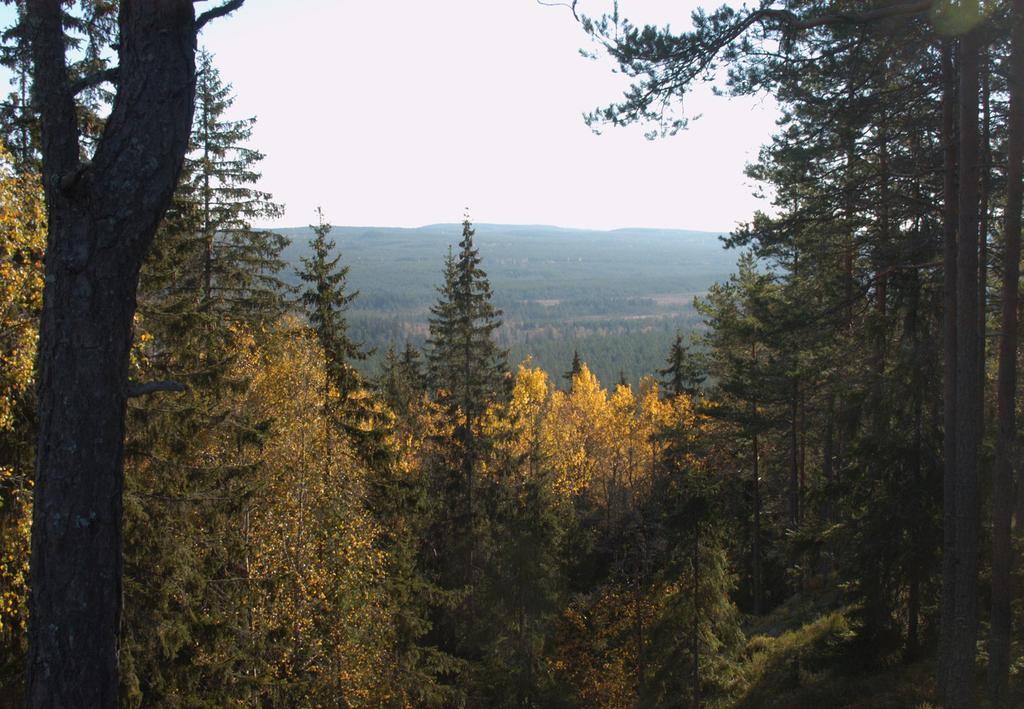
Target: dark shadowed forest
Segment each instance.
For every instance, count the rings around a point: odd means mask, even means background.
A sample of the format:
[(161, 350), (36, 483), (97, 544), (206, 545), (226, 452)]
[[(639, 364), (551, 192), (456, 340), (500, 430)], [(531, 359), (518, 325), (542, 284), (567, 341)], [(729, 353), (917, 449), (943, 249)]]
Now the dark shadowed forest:
[(0, 707), (828, 707), (954, 709), (1024, 706), (1024, 526), (1018, 338), (1024, 145), (1024, 0), (815, 0), (698, 10), (687, 28), (632, 23), (613, 6), (579, 0), (545, 9), (573, 16), (584, 52), (611, 59), (631, 88), (582, 119), (597, 131), (639, 124), (657, 144), (688, 128), (682, 100), (703, 81), (729, 96), (770, 95), (781, 111), (774, 135), (742, 175), (770, 198), (731, 233), (638, 229), (605, 231), (460, 222), (412, 229), (332, 227), (345, 217), (318, 209), (309, 227), (269, 228), (284, 210), (259, 184), (265, 158), (254, 138), (256, 118), (237, 118), (235, 91), (199, 32), (247, 12), (245, 0), (4, 0), (11, 17), (0, 57), (12, 81), (0, 121)]

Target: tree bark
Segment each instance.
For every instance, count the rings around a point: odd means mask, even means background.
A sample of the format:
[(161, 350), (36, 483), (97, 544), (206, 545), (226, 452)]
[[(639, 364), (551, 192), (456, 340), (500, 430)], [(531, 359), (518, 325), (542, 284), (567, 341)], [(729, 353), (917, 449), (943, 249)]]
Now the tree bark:
[(789, 440), (789, 452), (790, 462), (788, 499), (789, 511), (789, 519), (791, 527), (794, 531), (798, 529), (800, 524), (800, 502), (799, 489), (800, 485), (799, 472), (798, 432), (799, 414), (799, 388), (798, 381), (793, 379), (791, 389)]
[(974, 671), (977, 628), (978, 483), (979, 425), (981, 394), (979, 389), (978, 330), (979, 168), (979, 31), (973, 28), (960, 39), (959, 118), (959, 179), (957, 265), (956, 465), (954, 482), (955, 526), (955, 554), (953, 636), (949, 646), (948, 671), (945, 706), (949, 709), (974, 707)]
[(943, 262), (944, 266), (943, 325), (944, 374), (943, 391), (943, 550), (943, 563), (941, 599), (940, 652), (939, 684), (945, 697), (948, 674), (949, 649), (953, 641), (953, 618), (955, 614), (955, 538), (956, 420), (956, 374), (957, 352), (956, 294), (957, 222), (956, 187), (955, 100), (955, 73), (953, 65), (953, 42), (945, 40), (941, 52), (942, 94), (942, 136), (944, 164), (943, 203)]
[(119, 86), (110, 116), (92, 163), (82, 162), (74, 98), (67, 74), (61, 0), (33, 0), (28, 6), (37, 102), (41, 116), (43, 176), (49, 223), (38, 359), (39, 431), (32, 540), (27, 705), (114, 707), (118, 696), (117, 637), (121, 612), (123, 447), (129, 354), (139, 269), (175, 187), (188, 143), (194, 88), (195, 17), (190, 0), (122, 0), (120, 11)]
[(700, 592), (699, 585), (700, 581), (699, 568), (700, 533), (700, 521), (698, 513), (695, 508), (693, 520), (693, 543), (691, 563), (692, 583), (691, 655), (692, 663), (692, 705), (695, 709), (699, 709), (701, 704), (700, 645)]
[(1022, 162), (1024, 158), (1024, 0), (1014, 0), (1013, 7), (1007, 159), (1007, 192), (1004, 231), (1005, 245), (1003, 263), (1001, 326), (997, 380), (998, 427), (993, 485), (991, 630), (989, 646), (989, 694), (996, 705), (1006, 702), (1012, 617), (1011, 608), (1011, 579), (1012, 557), (1011, 530), (1016, 425), (1015, 413), (1018, 300), (1022, 197)]
[(985, 436), (986, 415), (984, 394), (986, 385), (987, 347), (988, 269), (989, 265), (988, 240), (990, 224), (991, 168), (992, 170), (990, 84), (989, 55), (985, 52), (981, 57), (981, 102), (982, 112), (980, 156), (981, 166), (979, 185), (979, 239), (978, 262), (978, 375), (981, 404), (979, 408), (979, 439), (983, 440)]
[[(752, 424), (755, 428), (752, 437), (752, 473), (753, 495), (752, 565), (753, 577), (753, 606), (754, 614), (758, 616), (762, 615), (764, 611), (763, 573), (761, 543), (761, 497), (759, 455), (760, 455), (759, 438), (757, 431), (758, 404), (756, 400), (751, 404), (752, 416)], [(755, 344), (751, 346), (753, 363), (757, 363), (757, 349)]]

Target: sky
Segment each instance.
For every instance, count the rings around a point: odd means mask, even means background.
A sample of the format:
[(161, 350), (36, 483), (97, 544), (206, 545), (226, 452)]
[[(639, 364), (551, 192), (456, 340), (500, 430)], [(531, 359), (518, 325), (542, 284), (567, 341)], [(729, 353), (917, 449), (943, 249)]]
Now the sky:
[[(729, 230), (765, 204), (751, 195), (755, 188), (742, 172), (773, 132), (776, 110), (769, 98), (719, 98), (705, 86), (686, 99), (685, 114), (702, 116), (676, 137), (647, 141), (642, 127), (608, 128), (597, 136), (583, 122), (582, 113), (618, 99), (626, 85), (609, 62), (584, 59), (578, 50), (593, 47), (567, 8), (542, 6), (536, 0), (248, 0), (239, 12), (208, 25), (199, 39), (236, 92), (235, 117), (256, 116), (253, 144), (264, 153), (262, 186), (287, 208), (273, 226), (302, 226), (312, 221), (318, 204), (333, 224), (407, 226), (460, 221), (466, 207), (476, 222), (541, 224), (598, 229), (641, 227)], [(620, 0), (620, 11), (635, 21), (684, 28), (698, 0)], [(611, 8), (611, 0), (581, 0), (580, 7), (595, 15)]]

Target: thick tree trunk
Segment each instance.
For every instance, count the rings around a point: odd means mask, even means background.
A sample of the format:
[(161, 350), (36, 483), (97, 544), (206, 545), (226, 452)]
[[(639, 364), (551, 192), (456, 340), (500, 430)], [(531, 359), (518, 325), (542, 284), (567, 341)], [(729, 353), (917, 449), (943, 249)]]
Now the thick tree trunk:
[(978, 460), (980, 436), (979, 424), (981, 397), (979, 387), (978, 332), (979, 164), (979, 33), (976, 29), (963, 34), (960, 46), (959, 118), (959, 177), (957, 268), (956, 464), (954, 485), (955, 523), (955, 555), (953, 635), (949, 648), (948, 671), (945, 706), (949, 709), (974, 707), (974, 671), (977, 628), (978, 513)]
[(1011, 609), (1012, 592), (1011, 585), (1012, 552), (1011, 531), (1016, 425), (1015, 414), (1018, 300), (1022, 197), (1022, 162), (1024, 158), (1024, 0), (1014, 0), (1013, 11), (1007, 163), (1007, 192), (1004, 234), (1005, 244), (1003, 262), (1001, 329), (997, 383), (998, 429), (993, 486), (991, 631), (989, 647), (989, 693), (996, 705), (1005, 702), (1007, 693), (1012, 614)]
[(39, 437), (33, 517), (27, 703), (31, 706), (115, 707), (118, 693), (117, 638), (121, 606), (123, 446), (129, 353), (139, 268), (174, 189), (186, 148), (191, 120), (194, 71), (194, 14), (190, 0), (121, 1), (120, 84), (110, 118), (92, 163), (80, 163), (78, 129), (64, 56), (60, 0), (36, 0), (28, 4), (35, 68), (35, 90), (42, 120), (43, 174), (49, 221), (45, 287), (38, 356)]
[[(60, 258), (47, 258), (45, 302), (40, 331), (39, 409), (41, 413), (34, 514), (31, 583), (31, 635), (28, 697), (31, 705), (94, 706), (114, 706), (118, 684), (116, 653), (121, 594), (122, 464), (128, 357), (135, 300), (135, 280), (124, 276), (125, 261), (93, 263), (77, 273)], [(81, 239), (96, 241), (102, 234), (97, 224), (82, 218), (62, 219), (51, 210), (50, 243), (71, 245)]]

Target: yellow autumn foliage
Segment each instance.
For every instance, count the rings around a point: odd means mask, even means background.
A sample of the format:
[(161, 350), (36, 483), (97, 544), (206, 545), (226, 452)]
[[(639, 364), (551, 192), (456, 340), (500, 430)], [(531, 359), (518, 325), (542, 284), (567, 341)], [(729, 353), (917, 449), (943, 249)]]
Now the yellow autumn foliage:
[[(22, 442), (31, 439), (31, 432), (17, 427), (27, 425), (16, 416), (18, 403), (30, 393), (34, 383), (34, 364), (43, 286), (43, 260), (46, 238), (45, 209), (38, 177), (31, 174), (15, 174), (8, 153), (0, 146), (0, 433)], [(31, 473), (27, 456), (0, 461), (0, 635), (4, 645), (20, 643), (25, 633), (27, 614), (26, 606), (31, 510)]]
[(381, 531), (361, 503), (367, 475), (348, 444), (325, 422), (323, 404), (325, 373), (322, 354), (314, 337), (295, 321), (286, 321), (239, 365), (248, 368), (252, 383), (246, 407), (275, 421), (263, 448), (265, 474), (245, 512), (252, 557), (246, 561), (253, 588), (251, 613), (255, 636), (284, 639), (272, 644), (271, 662), (278, 682), (310, 687), (309, 705), (333, 705), (343, 696), (347, 706), (377, 706), (388, 693), (381, 681), (389, 639), (389, 613), (380, 590), (386, 575), (386, 559), (375, 543)]
[(35, 175), (15, 175), (8, 153), (0, 146), (0, 430), (8, 430), (14, 424), (13, 415), (15, 402), (32, 386), (39, 313), (41, 309), (43, 282), (43, 260), (46, 238), (45, 208), (38, 179)]
[(556, 490), (566, 497), (578, 496), (599, 480), (602, 466), (609, 458), (611, 453), (610, 435), (612, 424), (607, 394), (595, 377), (584, 364), (581, 370), (573, 379), (571, 392), (555, 391), (543, 420), (541, 431), (541, 449), (545, 460), (553, 470)]
[[(521, 482), (537, 472), (535, 468), (538, 461), (541, 435), (541, 422), (551, 394), (551, 385), (549, 377), (542, 369), (531, 366), (531, 362), (527, 360), (518, 367), (510, 399), (506, 404), (490, 406), (481, 425), (483, 435), (493, 442), (495, 460), (520, 462), (519, 469), (515, 471)], [(483, 461), (482, 466), (484, 475), (488, 475), (489, 461)]]

